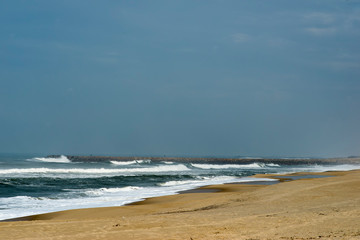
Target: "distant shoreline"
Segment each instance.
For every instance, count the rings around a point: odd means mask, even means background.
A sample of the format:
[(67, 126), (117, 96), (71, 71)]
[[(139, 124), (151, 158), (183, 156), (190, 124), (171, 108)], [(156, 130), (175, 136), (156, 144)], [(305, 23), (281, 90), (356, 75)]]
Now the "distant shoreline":
[[(216, 157), (212, 158), (190, 157), (159, 157), (137, 156), (139, 157), (131, 156), (86, 156), (68, 155), (64, 155), (73, 162), (98, 162), (121, 161), (146, 160), (150, 160), (154, 162), (168, 161), (184, 163), (205, 163), (222, 164), (226, 163), (235, 164), (245, 164), (257, 162), (258, 163), (269, 163), (290, 165), (309, 164), (360, 164), (360, 157), (336, 158), (218, 158)], [(47, 158), (57, 158), (62, 155), (48, 155)]]

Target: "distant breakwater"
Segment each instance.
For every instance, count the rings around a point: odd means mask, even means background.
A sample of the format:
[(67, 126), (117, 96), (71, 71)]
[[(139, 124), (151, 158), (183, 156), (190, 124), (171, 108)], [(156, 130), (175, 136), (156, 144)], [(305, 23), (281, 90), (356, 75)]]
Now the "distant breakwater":
[[(138, 157), (132, 156), (85, 156), (65, 155), (70, 161), (75, 162), (98, 162), (121, 161), (146, 160), (150, 160), (154, 162), (169, 161), (183, 163), (201, 163), (224, 164), (248, 164), (256, 162), (259, 163), (269, 163), (289, 165), (310, 164), (360, 164), (360, 158), (319, 158), (216, 158), (206, 157), (208, 158), (194, 157), (146, 157), (142, 156)], [(57, 158), (62, 155), (50, 155), (46, 157), (53, 158)]]

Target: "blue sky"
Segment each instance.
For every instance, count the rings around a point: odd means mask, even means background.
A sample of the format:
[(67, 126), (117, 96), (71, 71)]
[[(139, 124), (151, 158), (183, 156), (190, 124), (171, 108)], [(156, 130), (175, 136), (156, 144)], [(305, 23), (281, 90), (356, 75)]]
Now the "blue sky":
[(255, 156), (337, 156), (360, 155), (360, 0), (290, 1), (281, 0), (267, 1), (210, 0), (206, 1), (66, 1), (0, 1), (0, 152), (88, 154)]

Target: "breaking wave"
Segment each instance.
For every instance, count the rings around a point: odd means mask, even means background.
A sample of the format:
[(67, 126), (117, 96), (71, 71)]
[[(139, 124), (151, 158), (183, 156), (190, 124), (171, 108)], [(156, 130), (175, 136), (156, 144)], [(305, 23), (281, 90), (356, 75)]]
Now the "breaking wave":
[(151, 160), (135, 160), (131, 161), (111, 161), (109, 162), (115, 165), (119, 165), (123, 166), (127, 165), (140, 164), (147, 164), (151, 163)]
[(115, 165), (122, 165), (122, 166), (135, 164), (138, 162), (134, 161), (111, 161), (109, 162)]
[(244, 169), (256, 169), (268, 167), (280, 167), (280, 165), (271, 163), (270, 164), (258, 163), (253, 163), (249, 164), (191, 164), (193, 167), (203, 169), (229, 169), (233, 168)]
[(167, 164), (174, 164), (174, 162), (170, 161), (162, 161), (162, 163)]
[(99, 196), (110, 193), (110, 194), (117, 193), (127, 192), (139, 190), (144, 188), (140, 187), (134, 186), (126, 186), (128, 187), (116, 188), (102, 188), (91, 190), (85, 191), (85, 194), (89, 196)]
[(4, 169), (0, 170), (0, 174), (12, 174), (35, 173), (55, 173), (64, 174), (68, 173), (87, 174), (102, 174), (125, 173), (140, 173), (157, 172), (180, 171), (184, 171), (191, 170), (184, 165), (180, 164), (178, 165), (170, 165), (158, 166), (146, 168), (127, 168), (117, 169), (95, 168), (68, 168), (70, 169), (62, 168), (63, 169), (57, 168), (28, 168), (20, 169), (22, 168), (8, 169)]
[(60, 157), (56, 158), (47, 157), (43, 158), (42, 157), (38, 157), (31, 159), (34, 160), (44, 162), (61, 163), (69, 163), (71, 162), (66, 156), (62, 155)]

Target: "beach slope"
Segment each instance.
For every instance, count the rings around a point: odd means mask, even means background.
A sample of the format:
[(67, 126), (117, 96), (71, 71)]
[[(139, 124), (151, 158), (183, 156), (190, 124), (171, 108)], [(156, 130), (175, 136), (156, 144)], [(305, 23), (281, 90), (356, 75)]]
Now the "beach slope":
[(313, 178), (301, 178), (297, 180), (282, 179), (282, 183), (271, 185), (228, 184), (204, 187), (203, 189), (217, 189), (217, 192), (206, 191), (153, 198), (127, 206), (74, 210), (39, 215), (26, 218), (22, 221), (0, 222), (0, 239), (51, 239), (55, 240), (66, 239), (108, 239), (215, 239), (360, 239), (360, 170), (344, 172), (328, 172), (319, 174), (333, 177)]

